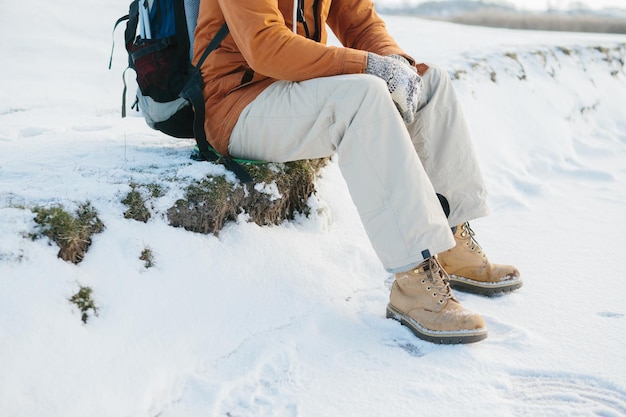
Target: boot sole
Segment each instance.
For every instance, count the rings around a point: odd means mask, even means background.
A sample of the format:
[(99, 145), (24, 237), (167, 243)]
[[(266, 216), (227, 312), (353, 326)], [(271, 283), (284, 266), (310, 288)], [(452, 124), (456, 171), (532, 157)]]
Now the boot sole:
[(513, 279), (497, 282), (482, 282), (455, 275), (449, 275), (450, 286), (455, 290), (476, 294), (490, 296), (507, 293), (511, 292), (518, 289), (523, 286), (523, 281), (520, 279)]
[(430, 330), (421, 325), (409, 316), (405, 314), (390, 304), (387, 304), (386, 317), (399, 321), (403, 325), (409, 328), (414, 335), (423, 340), (438, 344), (464, 344), (477, 342), (483, 340), (487, 337), (488, 333), (486, 328), (472, 330), (444, 331)]

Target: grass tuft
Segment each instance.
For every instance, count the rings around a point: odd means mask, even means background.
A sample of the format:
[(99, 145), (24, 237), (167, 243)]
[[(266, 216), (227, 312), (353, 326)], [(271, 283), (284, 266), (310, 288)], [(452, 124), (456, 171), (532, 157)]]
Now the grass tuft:
[(315, 192), (314, 181), (319, 171), (326, 163), (326, 159), (296, 161), (282, 164), (270, 163), (245, 166), (254, 180), (254, 184), (244, 185), (231, 183), (223, 176), (208, 176), (186, 187), (184, 198), (177, 201), (166, 213), (171, 225), (200, 233), (218, 233), (226, 222), (235, 220), (242, 212), (248, 214), (250, 220), (260, 225), (277, 225), (285, 220), (292, 219), (297, 212), (308, 215), (309, 209), (307, 205), (308, 198)]
[(154, 255), (151, 248), (147, 247), (145, 247), (142, 251), (140, 255), (139, 259), (144, 262), (144, 266), (147, 270), (148, 269), (155, 266), (154, 257)]
[(92, 315), (98, 317), (98, 310), (92, 297), (92, 289), (89, 287), (80, 286), (78, 292), (68, 299), (69, 301), (77, 306), (81, 313), (81, 320), (86, 324), (91, 314)]
[(35, 238), (42, 236), (46, 236), (58, 245), (60, 249), (58, 253), (58, 257), (66, 261), (77, 264), (83, 260), (84, 256), (92, 242), (92, 235), (104, 231), (104, 225), (98, 217), (97, 212), (88, 201), (78, 207), (74, 214), (69, 213), (60, 205), (53, 206), (49, 208), (36, 207), (32, 210), (36, 215), (34, 220), (39, 226), (40, 231), (32, 236)]
[(138, 189), (137, 190), (138, 186), (135, 182), (130, 184), (131, 189), (125, 198), (121, 202), (129, 208), (124, 213), (124, 218), (139, 221), (146, 223), (150, 219), (151, 215), (145, 204), (146, 201), (143, 197), (141, 193)]

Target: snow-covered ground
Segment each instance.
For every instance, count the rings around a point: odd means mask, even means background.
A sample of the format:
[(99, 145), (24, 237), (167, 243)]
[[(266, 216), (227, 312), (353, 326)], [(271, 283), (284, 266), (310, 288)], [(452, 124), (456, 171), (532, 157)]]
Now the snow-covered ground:
[[(112, 23), (127, 10), (126, 0), (76, 2), (27, 0), (0, 4), (0, 242), (0, 415), (13, 417), (354, 416), (626, 416), (626, 221), (626, 69), (626, 36), (525, 32), (465, 27), (410, 18), (388, 17), (389, 28), (399, 41), (416, 58), (444, 66), (453, 77), (471, 127), (488, 186), (493, 215), (472, 223), (480, 242), (492, 260), (514, 264), (521, 269), (526, 285), (514, 294), (493, 298), (456, 294), (465, 306), (484, 315), (490, 332), (485, 342), (461, 346), (439, 346), (415, 339), (409, 331), (384, 316), (390, 281), (369, 244), (335, 163), (324, 169), (312, 216), (275, 227), (260, 227), (244, 222), (228, 225), (218, 238), (169, 227), (161, 214), (181, 195), (185, 183), (223, 168), (188, 160), (193, 142), (169, 138), (149, 129), (140, 117), (120, 118), (121, 73), (126, 63), (119, 30), (113, 71), (107, 71)], [(92, 202), (106, 226), (78, 267), (56, 258), (57, 247), (28, 237), (36, 228), (30, 207), (60, 203), (71, 209), (84, 201)], [(124, 219), (122, 201), (132, 182), (162, 184), (166, 195), (152, 200), (155, 216), (146, 224)], [(85, 325), (68, 299), (81, 285), (91, 287), (100, 313)], [(147, 245), (154, 251), (156, 267), (145, 269), (138, 256)]]

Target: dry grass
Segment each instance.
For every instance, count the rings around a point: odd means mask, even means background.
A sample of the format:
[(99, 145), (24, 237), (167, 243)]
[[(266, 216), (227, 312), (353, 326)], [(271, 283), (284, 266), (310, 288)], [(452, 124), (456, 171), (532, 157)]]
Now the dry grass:
[(151, 268), (155, 266), (154, 255), (152, 249), (149, 247), (145, 247), (142, 251), (140, 255), (139, 259), (144, 262), (144, 267), (147, 269)]
[(134, 183), (130, 184), (131, 189), (125, 198), (120, 202), (129, 208), (124, 213), (124, 217), (128, 219), (132, 219), (146, 223), (150, 219), (151, 215), (145, 204), (146, 200), (138, 189), (138, 185)]
[[(307, 200), (315, 192), (314, 181), (320, 168), (325, 165), (326, 159), (290, 162), (285, 164), (274, 164), (252, 165), (245, 167), (254, 179), (254, 185), (236, 185), (227, 181), (223, 176), (206, 178), (187, 187), (184, 199), (180, 199), (166, 212), (171, 225), (196, 232), (218, 234), (226, 222), (235, 220), (243, 212), (247, 213), (252, 221), (260, 225), (275, 225), (292, 218), (297, 213), (308, 214)], [(281, 197), (276, 198), (256, 186), (265, 184), (275, 186)]]
[(58, 257), (64, 260), (77, 264), (83, 260), (84, 256), (92, 242), (91, 235), (104, 231), (104, 225), (98, 217), (95, 209), (88, 202), (79, 206), (74, 214), (69, 213), (63, 207), (59, 205), (48, 208), (36, 207), (32, 210), (36, 215), (34, 220), (39, 226), (39, 231), (33, 235), (34, 239), (40, 236), (46, 236), (58, 245), (60, 249), (58, 253)]

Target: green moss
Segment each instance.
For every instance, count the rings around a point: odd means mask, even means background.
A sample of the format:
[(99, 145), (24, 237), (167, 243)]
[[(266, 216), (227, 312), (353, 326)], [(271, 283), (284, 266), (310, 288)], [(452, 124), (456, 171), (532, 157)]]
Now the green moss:
[(60, 250), (58, 254), (59, 258), (77, 264), (82, 260), (92, 241), (91, 238), (93, 234), (99, 233), (104, 230), (104, 225), (98, 217), (95, 209), (88, 202), (80, 205), (74, 214), (71, 214), (60, 205), (56, 205), (49, 208), (36, 207), (32, 210), (36, 215), (34, 220), (39, 226), (39, 231), (33, 235), (34, 239), (45, 235), (59, 246)]
[(227, 179), (223, 176), (218, 176), (216, 177), (206, 177), (196, 183), (190, 184), (185, 191), (185, 199), (192, 204), (199, 204), (214, 203), (222, 201), (228, 198), (227, 194), (237, 186), (227, 181)]
[(154, 182), (146, 184), (138, 184), (132, 181), (129, 185), (131, 189), (123, 200), (120, 201), (129, 208), (124, 213), (124, 218), (140, 221), (146, 223), (152, 216), (147, 204), (150, 200), (159, 198), (165, 195), (165, 192), (161, 184)]
[(147, 247), (142, 250), (140, 257), (138, 258), (144, 262), (144, 265), (147, 270), (148, 269), (155, 266), (154, 257), (152, 250), (148, 247)]
[(82, 228), (87, 230), (90, 234), (99, 233), (103, 231), (105, 227), (101, 220), (100, 220), (94, 207), (88, 202), (80, 205), (79, 206), (76, 212), (78, 222)]
[(165, 193), (162, 186), (159, 184), (155, 183), (151, 183), (146, 185), (146, 187), (149, 191), (151, 197), (154, 198), (159, 198), (166, 194)]
[[(208, 176), (186, 187), (184, 198), (179, 200), (166, 212), (171, 225), (202, 233), (218, 233), (226, 222), (236, 220), (241, 213), (246, 213), (250, 220), (260, 225), (275, 225), (293, 217), (295, 213), (308, 214), (307, 200), (315, 192), (314, 181), (320, 169), (327, 163), (327, 159), (315, 159), (284, 163), (246, 164), (245, 168), (253, 178), (253, 184), (230, 183), (225, 176)], [(274, 194), (267, 194), (265, 186), (275, 184), (279, 198)]]
[(78, 292), (68, 299), (70, 302), (76, 305), (81, 313), (81, 320), (86, 324), (91, 314), (92, 315), (98, 317), (98, 310), (92, 297), (92, 289), (89, 287), (80, 286)]
[(139, 221), (146, 223), (150, 219), (151, 215), (145, 204), (145, 201), (140, 191), (137, 190), (137, 184), (131, 183), (130, 185), (131, 189), (125, 198), (121, 202), (129, 208), (124, 213), (124, 218), (131, 219)]

